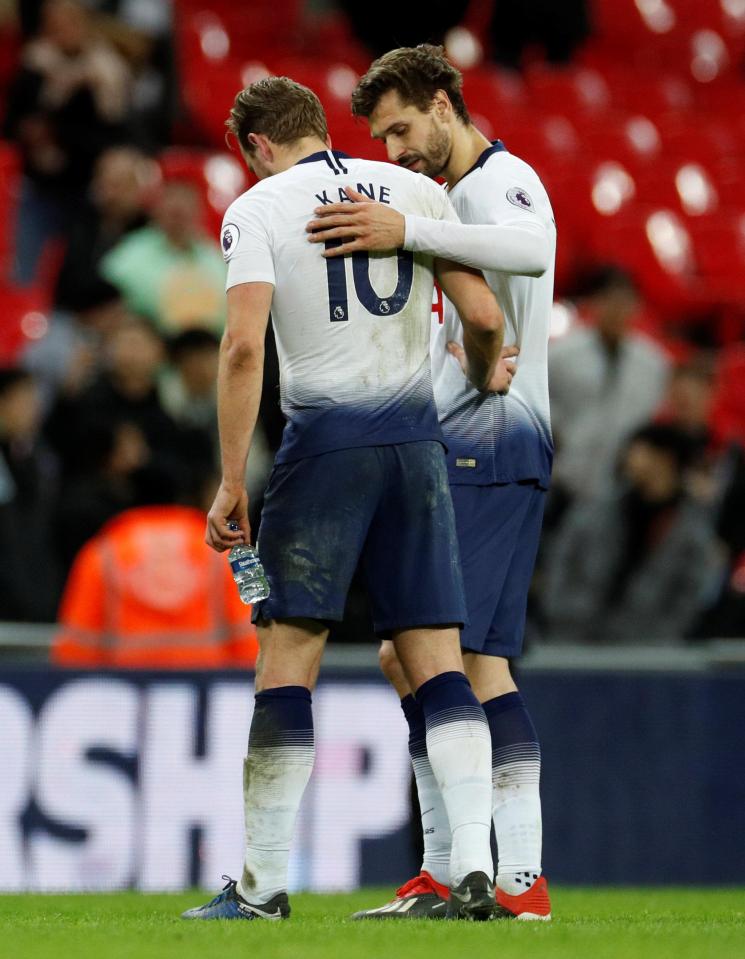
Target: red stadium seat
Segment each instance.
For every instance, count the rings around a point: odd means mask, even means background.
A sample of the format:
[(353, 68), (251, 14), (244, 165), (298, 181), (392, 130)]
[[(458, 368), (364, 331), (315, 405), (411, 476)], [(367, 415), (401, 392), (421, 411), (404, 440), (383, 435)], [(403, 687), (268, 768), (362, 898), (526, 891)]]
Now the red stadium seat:
[(11, 268), (11, 264), (17, 205), (20, 189), (21, 163), (20, 155), (15, 145), (0, 140), (0, 276), (6, 276)]
[(533, 108), (537, 111), (575, 114), (584, 113), (595, 114), (611, 108), (614, 102), (613, 90), (603, 75), (597, 70), (587, 67), (567, 67), (560, 69), (537, 66), (529, 70), (526, 75), (529, 98)]
[(0, 25), (0, 122), (4, 117), (4, 110), (6, 102), (6, 92), (12, 80), (16, 70), (21, 43), (19, 33), (12, 17), (9, 21)]
[(689, 228), (692, 238), (697, 269), (712, 299), (731, 317), (737, 314), (740, 318), (740, 326), (745, 315), (745, 212), (728, 215), (720, 212), (712, 215), (689, 220)]
[(500, 135), (499, 130), (503, 123), (512, 124), (523, 122), (528, 112), (528, 98), (526, 86), (522, 78), (512, 72), (491, 67), (482, 67), (464, 72), (463, 93), (473, 120), (490, 139)]
[(247, 168), (240, 157), (226, 152), (219, 153), (183, 148), (171, 148), (162, 152), (158, 159), (164, 178), (188, 180), (198, 188), (204, 201), (205, 226), (212, 237), (218, 236), (224, 212), (233, 200), (248, 188), (249, 181)]
[(683, 218), (673, 210), (632, 204), (627, 210), (605, 221), (592, 237), (593, 252), (596, 260), (620, 263), (633, 273), (652, 307), (666, 321), (683, 322), (697, 317), (711, 305), (697, 273), (692, 239)]
[[(190, 29), (205, 23), (205, 16), (222, 26), (228, 42), (228, 52), (232, 59), (245, 59), (259, 55), (263, 56), (270, 50), (283, 50), (299, 44), (302, 33), (300, 21), (301, 0), (252, 0), (249, 11), (243, 4), (230, 3), (225, 0), (176, 0), (176, 23)], [(212, 40), (218, 48), (225, 45), (225, 40), (215, 33)], [(209, 25), (205, 28), (209, 36)]]
[(0, 364), (12, 364), (17, 362), (24, 347), (31, 341), (41, 339), (47, 332), (49, 323), (48, 316), (50, 305), (49, 299), (44, 289), (33, 287), (16, 287), (0, 282)]
[(745, 390), (743, 386), (745, 379), (745, 344), (736, 344), (724, 350), (718, 363), (716, 393), (712, 418), (716, 433), (725, 440), (738, 440), (745, 444)]
[(658, 126), (648, 116), (641, 114), (629, 114), (622, 112), (612, 112), (577, 123), (582, 148), (597, 161), (615, 161), (625, 166), (633, 173), (646, 167), (657, 160), (663, 149), (663, 143)]

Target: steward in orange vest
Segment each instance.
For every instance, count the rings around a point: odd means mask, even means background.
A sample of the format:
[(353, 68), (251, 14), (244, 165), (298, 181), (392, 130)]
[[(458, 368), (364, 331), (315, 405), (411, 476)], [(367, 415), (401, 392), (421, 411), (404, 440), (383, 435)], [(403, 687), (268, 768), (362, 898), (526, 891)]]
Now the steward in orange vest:
[(205, 515), (197, 509), (172, 504), (128, 509), (105, 525), (78, 553), (68, 578), (60, 608), (60, 628), (52, 647), (52, 661), (69, 667), (198, 668), (253, 667), (258, 646), (249, 608), (241, 602), (226, 558), (209, 549), (204, 542)]

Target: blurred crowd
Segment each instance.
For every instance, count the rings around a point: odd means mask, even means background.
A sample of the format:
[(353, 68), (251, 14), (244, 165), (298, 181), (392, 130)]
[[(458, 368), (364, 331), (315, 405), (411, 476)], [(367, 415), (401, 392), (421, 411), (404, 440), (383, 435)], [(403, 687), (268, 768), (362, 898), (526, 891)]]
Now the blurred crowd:
[[(218, 243), (204, 228), (203, 196), (188, 179), (164, 178), (155, 157), (171, 138), (174, 79), (168, 2), (48, 0), (21, 5), (25, 39), (5, 110), (3, 136), (22, 150), (23, 176), (12, 276), (17, 284), (46, 282), (54, 292), (48, 331), (0, 373), (0, 616), (2, 620), (54, 622), (69, 570), (85, 544), (124, 511), (162, 505), (207, 509), (218, 477), (216, 372), (225, 305), (225, 269)], [(717, 387), (716, 355), (689, 345), (676, 359), (636, 328), (643, 304), (632, 276), (611, 264), (580, 278), (567, 311), (575, 320), (550, 345), (550, 387), (556, 450), (554, 478), (529, 620), (533, 641), (667, 643), (699, 638), (745, 635), (745, 453), (716, 427), (712, 413)], [(263, 489), (283, 425), (278, 403), (276, 355), (270, 338), (258, 437), (246, 474), (256, 530)], [(373, 639), (362, 598), (353, 590), (347, 622), (335, 632), (346, 641)], [(512, 11), (526, 43), (550, 3), (520, 4)], [(555, 36), (549, 59), (563, 60), (587, 27), (578, 3), (571, 36)], [(384, 40), (360, 33), (374, 52)]]

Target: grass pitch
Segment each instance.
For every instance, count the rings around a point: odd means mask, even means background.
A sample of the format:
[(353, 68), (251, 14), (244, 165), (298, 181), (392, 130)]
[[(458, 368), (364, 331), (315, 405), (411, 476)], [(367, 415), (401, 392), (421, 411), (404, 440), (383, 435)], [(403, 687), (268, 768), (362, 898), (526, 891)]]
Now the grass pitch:
[(206, 901), (205, 894), (153, 895), (130, 893), (99, 895), (0, 895), (0, 958), (5, 959), (233, 959), (399, 959), (614, 959), (745, 959), (745, 890), (553, 888), (551, 892), (555, 918), (552, 923), (522, 923), (507, 921), (477, 924), (410, 920), (354, 922), (347, 917), (357, 909), (378, 905), (390, 898), (391, 890), (368, 890), (346, 895), (293, 895), (293, 916), (288, 922), (185, 922), (178, 919), (181, 910)]

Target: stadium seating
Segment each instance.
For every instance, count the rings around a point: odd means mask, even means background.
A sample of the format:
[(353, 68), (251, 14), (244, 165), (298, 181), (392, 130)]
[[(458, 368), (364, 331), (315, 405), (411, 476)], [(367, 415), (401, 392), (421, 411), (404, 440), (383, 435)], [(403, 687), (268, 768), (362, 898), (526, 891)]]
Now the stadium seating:
[(745, 444), (745, 391), (742, 386), (745, 381), (745, 346), (739, 343), (726, 348), (720, 356), (717, 372), (716, 395), (712, 419), (717, 434), (724, 440), (737, 440)]
[(48, 330), (50, 304), (48, 294), (44, 289), (35, 287), (15, 287), (7, 283), (0, 282), (0, 365), (9, 364), (16, 360), (24, 345), (31, 341), (41, 339)]
[[(489, 138), (501, 138), (508, 148), (533, 164), (550, 189), (558, 225), (557, 293), (567, 291), (580, 270), (601, 260), (614, 260), (633, 268), (665, 326), (710, 314), (716, 337), (726, 340), (745, 330), (745, 81), (745, 3), (740, 0), (589, 0), (593, 33), (571, 64), (557, 69), (531, 59), (521, 75), (483, 62), (464, 72), (464, 90), (474, 120)], [(363, 156), (384, 160), (384, 147), (370, 138), (366, 124), (350, 116), (349, 95), (369, 60), (339, 12), (304, 12), (299, 0), (256, 0), (248, 17), (242, 7), (226, 0), (175, 0), (176, 43), (187, 122), (180, 126), (178, 143), (161, 156), (163, 175), (185, 177), (198, 185), (206, 202), (207, 226), (214, 233), (227, 203), (250, 183), (237, 156), (226, 151), (224, 122), (239, 87), (268, 74), (287, 74), (317, 90), (326, 110), (334, 147)], [(10, 147), (0, 144), (0, 261), (7, 269), (9, 233), (18, 181), (18, 157)], [(488, 51), (488, 2), (474, 5), (466, 21)], [(2, 49), (10, 49), (18, 40), (6, 35)]]
[(241, 159), (233, 154), (212, 152), (195, 149), (173, 147), (160, 152), (159, 161), (164, 180), (177, 179), (189, 181), (199, 190), (204, 205), (205, 227), (213, 237), (218, 235), (224, 213), (232, 200), (249, 187), (249, 174)]
[(19, 152), (14, 145), (0, 140), (0, 276), (6, 276), (11, 267), (13, 231), (15, 226), (17, 203), (19, 198), (21, 162)]

